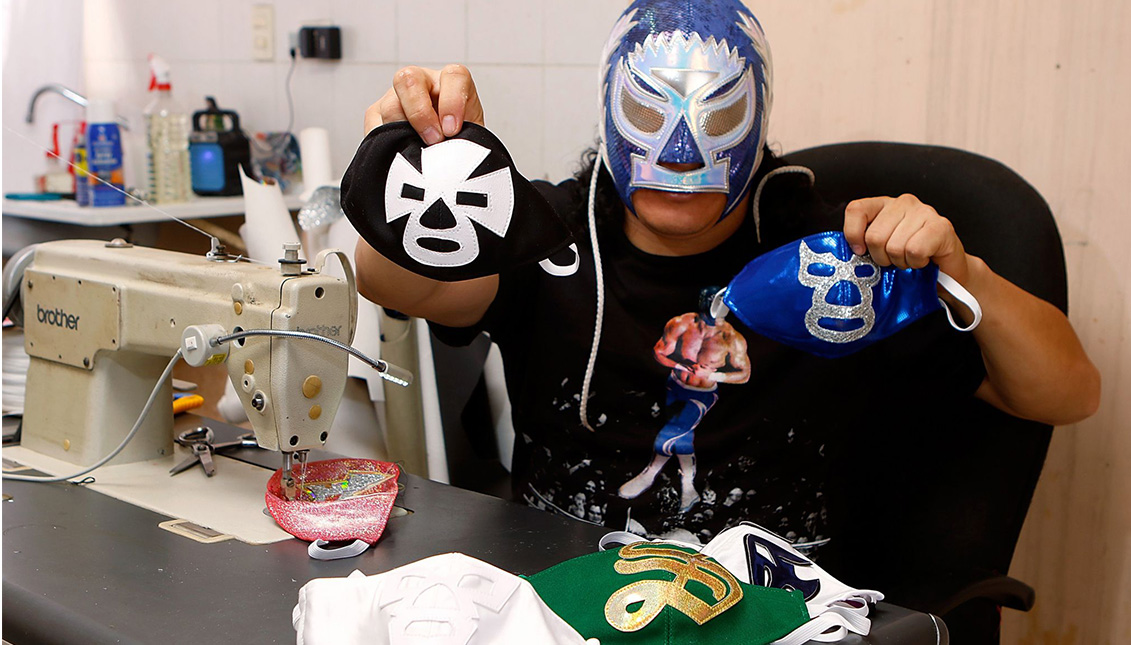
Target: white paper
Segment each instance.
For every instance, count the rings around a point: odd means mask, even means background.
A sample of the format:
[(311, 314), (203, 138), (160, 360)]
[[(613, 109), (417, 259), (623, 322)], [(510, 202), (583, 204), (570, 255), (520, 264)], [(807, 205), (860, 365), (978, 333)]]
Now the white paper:
[(303, 180), (304, 189), (300, 196), (304, 202), (309, 200), (315, 189), (322, 186), (335, 186), (339, 184), (334, 179), (331, 162), (331, 151), (328, 132), (325, 128), (315, 127), (308, 127), (299, 132), (299, 145), (302, 164)]
[(299, 243), (300, 239), (288, 208), (285, 203), (280, 187), (276, 183), (264, 184), (248, 177), (241, 168), (241, 179), (244, 195), (245, 223), (240, 232), (247, 246), (248, 254), (252, 259), (273, 264), (283, 256), (283, 243)]

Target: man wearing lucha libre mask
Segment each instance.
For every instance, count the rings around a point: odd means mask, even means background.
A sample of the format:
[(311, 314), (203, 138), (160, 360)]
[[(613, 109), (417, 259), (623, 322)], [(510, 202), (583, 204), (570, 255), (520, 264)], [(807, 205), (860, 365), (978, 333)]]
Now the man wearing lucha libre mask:
[[(838, 442), (868, 428), (869, 419), (889, 414), (914, 427), (908, 416), (973, 395), (1013, 415), (1053, 424), (1071, 423), (1091, 415), (1098, 405), (1099, 377), (1062, 312), (1006, 281), (965, 248), (947, 218), (913, 196), (866, 196), (833, 210), (816, 196), (811, 172), (771, 153), (765, 142), (773, 95), (773, 72), (767, 36), (751, 11), (739, 0), (635, 0), (615, 24), (600, 59), (598, 142), (576, 177), (561, 183), (530, 182), (573, 233), (570, 243), (544, 260), (452, 282), (414, 274), (362, 241), (356, 251), (360, 293), (387, 307), (429, 320), (440, 339), (459, 344), (486, 330), (502, 352), (516, 438), (512, 469), (514, 498), (577, 518), (573, 496), (584, 491), (595, 516), (612, 528), (708, 540), (727, 526), (749, 519), (805, 546), (832, 540), (824, 475)], [(819, 358), (757, 335), (732, 317), (726, 320), (745, 341), (747, 380), (720, 387), (695, 429), (694, 459), (675, 468), (656, 468), (642, 485), (628, 486), (659, 453), (653, 448), (660, 432), (694, 396), (671, 397), (667, 390), (673, 368), (653, 357), (669, 321), (700, 311), (700, 290), (725, 285), (752, 259), (808, 234), (842, 230), (852, 252), (882, 267), (921, 268), (934, 264), (976, 297), (985, 315), (973, 334), (956, 333), (936, 311), (913, 332), (933, 348), (934, 363), (913, 352), (886, 352), (892, 362), (876, 363), (877, 351), (834, 359)], [(366, 129), (406, 120), (427, 146), (459, 136), (464, 123), (486, 123), (471, 72), (460, 64), (437, 70), (409, 66), (398, 71), (388, 92), (366, 112)], [(850, 271), (854, 289), (870, 289), (878, 274)]]

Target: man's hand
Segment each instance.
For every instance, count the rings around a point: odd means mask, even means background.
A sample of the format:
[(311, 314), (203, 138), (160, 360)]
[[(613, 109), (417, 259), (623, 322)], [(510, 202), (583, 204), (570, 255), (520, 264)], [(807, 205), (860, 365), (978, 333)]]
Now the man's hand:
[(844, 235), (856, 255), (869, 253), (873, 261), (880, 266), (894, 265), (899, 268), (924, 268), (932, 261), (943, 271), (963, 285), (967, 282), (969, 271), (967, 254), (950, 221), (938, 214), (931, 206), (924, 204), (913, 195), (905, 194), (897, 198), (875, 197), (857, 200), (848, 204), (845, 211)]
[[(359, 240), (355, 257), (356, 274), (359, 292), (371, 301), (407, 314), (454, 327), (472, 326), (479, 321), (495, 298), (498, 287), (498, 275), (457, 282), (439, 282), (408, 271), (381, 255), (363, 240)], [(459, 133), (466, 120), (483, 125), (483, 111), (470, 72), (463, 65), (449, 65), (440, 70), (409, 66), (395, 72), (392, 89), (365, 111), (365, 133), (383, 124), (407, 120), (429, 145)]]
[(466, 120), (483, 126), (483, 111), (474, 82), (468, 69), (464, 65), (450, 64), (439, 70), (412, 66), (404, 67), (395, 73), (392, 86), (382, 98), (367, 109), (365, 117), (365, 133), (383, 124), (407, 120), (429, 146), (458, 133)]

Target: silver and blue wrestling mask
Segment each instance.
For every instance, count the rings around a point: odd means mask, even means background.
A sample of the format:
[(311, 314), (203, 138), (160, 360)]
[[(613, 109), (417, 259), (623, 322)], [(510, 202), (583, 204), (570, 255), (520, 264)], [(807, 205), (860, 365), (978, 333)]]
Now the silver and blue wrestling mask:
[[(632, 193), (641, 188), (681, 192), (714, 192), (728, 194), (723, 217), (730, 213), (747, 192), (762, 155), (772, 98), (770, 51), (760, 24), (739, 0), (635, 0), (617, 21), (602, 54), (600, 87), (602, 116), (600, 123), (601, 152), (623, 202), (632, 211)], [(681, 171), (665, 168), (664, 163), (699, 165), (693, 170)]]

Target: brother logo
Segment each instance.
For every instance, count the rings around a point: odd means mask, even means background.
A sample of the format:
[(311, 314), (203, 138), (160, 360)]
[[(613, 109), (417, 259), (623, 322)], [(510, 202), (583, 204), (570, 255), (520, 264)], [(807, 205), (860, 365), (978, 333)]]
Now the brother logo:
[(307, 328), (299, 327), (298, 326), (297, 331), (315, 334), (325, 337), (338, 337), (342, 326), (338, 325), (318, 325), (316, 326)]
[(37, 304), (37, 318), (38, 322), (47, 324), (72, 330), (77, 330), (80, 316), (70, 315), (65, 312), (61, 309), (49, 310), (45, 310)]

